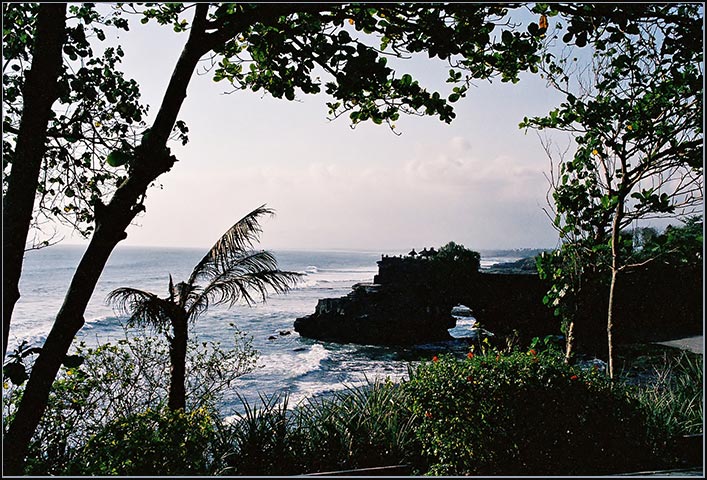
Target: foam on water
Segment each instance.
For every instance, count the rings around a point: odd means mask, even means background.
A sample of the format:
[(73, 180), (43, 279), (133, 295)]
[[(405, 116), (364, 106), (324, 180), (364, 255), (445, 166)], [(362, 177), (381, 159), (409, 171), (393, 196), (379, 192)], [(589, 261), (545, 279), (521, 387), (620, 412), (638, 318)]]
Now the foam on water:
[(318, 370), (322, 361), (330, 355), (325, 348), (320, 344), (314, 344), (307, 350), (300, 350), (296, 348), (286, 352), (269, 353), (265, 355), (261, 356), (259, 363), (263, 367), (258, 370), (258, 375), (280, 376), (292, 378), (296, 378), (305, 375), (310, 372)]

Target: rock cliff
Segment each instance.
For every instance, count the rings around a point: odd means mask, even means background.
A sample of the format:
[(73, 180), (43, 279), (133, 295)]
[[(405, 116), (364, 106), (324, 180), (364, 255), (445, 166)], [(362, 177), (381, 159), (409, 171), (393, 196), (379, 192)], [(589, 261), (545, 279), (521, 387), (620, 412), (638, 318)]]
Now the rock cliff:
[[(373, 282), (354, 285), (351, 293), (341, 298), (319, 300), (314, 313), (296, 320), (293, 328), (304, 337), (336, 342), (387, 345), (410, 345), (450, 339), (449, 329), (457, 323), (451, 313), (454, 306), (461, 303), (469, 307), (480, 326), (500, 337), (512, 334), (524, 343), (534, 337), (559, 333), (559, 321), (541, 301), (549, 287), (536, 275), (479, 271), (478, 257), (444, 257), (410, 255), (406, 257), (383, 257), (378, 263), (379, 271)], [(651, 341), (668, 339), (680, 335), (701, 333), (702, 329), (702, 271), (695, 268), (680, 268), (655, 265), (627, 275), (620, 285), (615, 336), (619, 342)], [(601, 281), (594, 286), (588, 285), (586, 298), (575, 327), (580, 348), (601, 351), (605, 350), (607, 290)]]
[[(479, 273), (479, 255), (444, 255), (442, 249), (439, 255), (432, 254), (401, 257), (383, 256), (378, 263), (379, 271), (373, 282), (354, 285), (350, 294), (341, 298), (319, 300), (314, 313), (295, 321), (294, 328), (302, 336), (321, 340), (348, 343), (391, 345), (417, 344), (452, 339), (448, 331), (457, 323), (451, 313), (454, 306), (460, 303), (471, 306), (475, 316), (487, 328), (485, 321), (499, 318), (520, 317), (518, 325), (535, 320), (538, 315), (549, 318), (548, 312), (539, 300), (545, 293), (536, 277), (526, 275), (517, 283), (515, 275)], [(536, 313), (528, 311), (528, 304), (537, 304)], [(499, 294), (506, 297), (499, 302)]]

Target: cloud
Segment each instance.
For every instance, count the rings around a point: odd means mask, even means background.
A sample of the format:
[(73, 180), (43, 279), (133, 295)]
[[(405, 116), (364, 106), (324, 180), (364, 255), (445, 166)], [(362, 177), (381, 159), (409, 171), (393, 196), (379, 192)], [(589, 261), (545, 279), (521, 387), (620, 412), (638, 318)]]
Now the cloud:
[[(130, 232), (130, 239), (137, 244), (148, 238), (160, 238), (152, 243), (195, 245), (210, 245), (234, 220), (263, 203), (277, 210), (277, 217), (265, 225), (264, 241), (277, 248), (384, 248), (396, 246), (439, 245), (451, 240), (478, 248), (492, 248), (503, 245), (514, 247), (547, 244), (553, 233), (541, 211), (546, 189), (542, 167), (528, 160), (503, 153), (491, 159), (477, 157), (471, 141), (462, 136), (454, 136), (441, 142), (411, 145), (398, 156), (365, 157), (357, 161), (332, 157), (328, 154), (313, 155), (311, 160), (285, 163), (262, 157), (256, 162), (243, 160), (224, 169), (223, 165), (203, 166), (199, 169), (177, 169), (164, 179), (165, 190), (149, 192), (148, 211), (141, 221), (143, 227)], [(181, 219), (174, 219), (174, 211), (178, 211)]]

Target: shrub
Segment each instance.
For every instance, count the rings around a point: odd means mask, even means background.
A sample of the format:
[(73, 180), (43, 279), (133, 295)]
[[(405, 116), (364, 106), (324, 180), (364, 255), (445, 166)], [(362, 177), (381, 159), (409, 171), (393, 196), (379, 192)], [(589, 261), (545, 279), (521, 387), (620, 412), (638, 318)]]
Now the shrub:
[(514, 351), (508, 354), (493, 352), (477, 355), (461, 360), (445, 355), (420, 365), (404, 388), (412, 397), (410, 406), (419, 422), (418, 433), (430, 469), (428, 473), (438, 475), (578, 475), (615, 473), (643, 469), (656, 463), (647, 417), (644, 411), (622, 386), (612, 383), (596, 370), (582, 371), (566, 364), (556, 350), (538, 352), (532, 349), (528, 352)]
[(166, 408), (158, 410), (151, 410), (112, 420), (87, 442), (73, 462), (72, 474), (105, 475), (171, 475), (208, 474), (212, 471), (217, 457), (216, 428), (212, 415), (205, 407), (189, 412), (181, 410), (173, 411)]
[(377, 380), (359, 387), (352, 387), (336, 392), (328, 398), (313, 399), (300, 406), (295, 412), (299, 421), (297, 431), (301, 440), (302, 458), (306, 459), (306, 471), (313, 472), (376, 467), (410, 462), (419, 455), (420, 447), (415, 434), (415, 424), (406, 405), (405, 393), (397, 383)]
[(290, 434), (290, 419), (287, 396), (274, 395), (269, 397), (260, 396), (261, 406), (252, 405), (243, 397), (237, 396), (244, 408), (244, 412), (236, 414), (232, 422), (225, 426), (226, 448), (224, 455), (225, 468), (222, 472), (231, 475), (284, 475), (299, 473), (297, 466), (297, 456), (293, 455)]
[[(114, 343), (106, 343), (91, 348), (82, 342), (76, 345), (70, 366), (63, 365), (51, 391), (47, 408), (31, 441), (25, 470), (26, 474), (45, 475), (65, 475), (69, 468), (78, 468), (75, 458), (91, 437), (102, 431), (106, 426), (126, 418), (135, 418), (149, 411), (160, 411), (166, 403), (169, 361), (168, 349), (165, 340), (146, 335), (144, 331), (128, 338), (126, 330), (126, 337)], [(222, 396), (233, 381), (254, 368), (257, 353), (252, 348), (250, 342), (241, 332), (235, 331), (235, 348), (225, 349), (217, 342), (190, 342), (188, 348), (187, 373), (187, 411), (205, 410), (216, 411)], [(19, 403), (25, 385), (3, 384), (3, 424), (6, 428)]]

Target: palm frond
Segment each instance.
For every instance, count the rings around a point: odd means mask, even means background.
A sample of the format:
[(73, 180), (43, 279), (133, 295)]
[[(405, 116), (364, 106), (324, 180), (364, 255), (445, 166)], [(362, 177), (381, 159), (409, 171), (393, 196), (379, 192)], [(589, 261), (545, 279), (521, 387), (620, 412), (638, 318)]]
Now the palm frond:
[(266, 301), (268, 293), (285, 293), (294, 287), (301, 274), (294, 272), (278, 270), (276, 258), (268, 251), (250, 251), (231, 259), (222, 271), (213, 273), (209, 282), (189, 306), (188, 311), (188, 318), (193, 319), (197, 317), (212, 304), (216, 305), (226, 303), (232, 306), (239, 301), (245, 301), (249, 306), (261, 301)]
[(106, 302), (112, 305), (117, 312), (129, 317), (127, 324), (130, 326), (148, 326), (156, 328), (159, 331), (166, 331), (171, 325), (170, 318), (170, 314), (176, 305), (168, 299), (163, 299), (158, 297), (152, 293), (133, 288), (123, 287), (114, 290), (107, 295)]
[(275, 211), (262, 205), (249, 213), (228, 229), (195, 267), (187, 283), (194, 284), (200, 277), (212, 275), (216, 272), (225, 270), (232, 257), (239, 255), (252, 248), (254, 243), (258, 241), (262, 232), (262, 228), (259, 223), (259, 219), (266, 215), (273, 216)]

